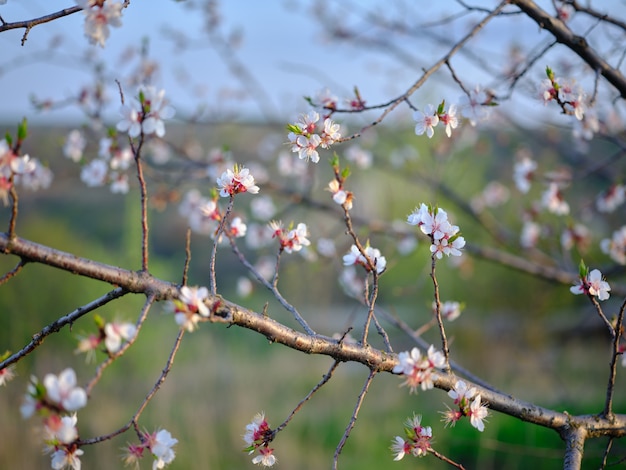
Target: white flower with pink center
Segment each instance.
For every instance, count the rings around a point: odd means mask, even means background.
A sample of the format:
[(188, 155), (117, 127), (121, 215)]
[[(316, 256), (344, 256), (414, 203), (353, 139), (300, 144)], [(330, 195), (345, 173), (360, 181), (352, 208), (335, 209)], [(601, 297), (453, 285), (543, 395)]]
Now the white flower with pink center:
[(84, 27), (85, 33), (91, 44), (97, 44), (104, 47), (110, 33), (109, 26), (117, 27), (121, 27), (121, 12), (123, 7), (122, 3), (114, 2), (110, 0), (103, 2), (96, 0), (76, 0), (77, 5), (83, 9), (85, 14), (85, 23)]
[(81, 462), (79, 458), (84, 452), (83, 450), (73, 447), (62, 447), (51, 454), (51, 468), (55, 470), (61, 470), (67, 468), (74, 470), (81, 470)]
[(430, 104), (425, 107), (424, 111), (419, 110), (414, 112), (413, 116), (413, 120), (416, 121), (415, 130), (415, 135), (422, 135), (425, 133), (430, 138), (432, 138), (434, 134), (434, 127), (436, 127), (439, 122), (439, 118), (433, 105)]
[(48, 374), (44, 377), (43, 384), (45, 387), (49, 400), (58, 405), (65, 411), (75, 411), (85, 406), (87, 402), (87, 396), (85, 390), (77, 385), (76, 375), (73, 369), (67, 368), (57, 376), (53, 374)]
[(518, 190), (523, 193), (527, 193), (530, 189), (533, 177), (537, 168), (537, 163), (528, 156), (524, 155), (514, 164), (513, 179)]
[(255, 185), (255, 181), (248, 168), (240, 167), (236, 164), (233, 169), (227, 169), (221, 176), (217, 178), (217, 183), (220, 190), (220, 196), (225, 197), (232, 196), (236, 194), (248, 192), (252, 194), (257, 194), (259, 191), (259, 187)]
[(105, 336), (105, 340), (104, 340), (107, 351), (114, 354), (120, 350), (124, 341), (130, 341), (135, 335), (137, 330), (135, 324), (126, 322), (112, 322), (106, 324), (104, 328)]
[(471, 404), (469, 408), (469, 413), (470, 421), (471, 425), (481, 432), (485, 431), (484, 430), (484, 419), (488, 416), (489, 412), (487, 407), (481, 403), (481, 396), (479, 393), (474, 399)]
[(458, 125), (457, 109), (456, 105), (452, 104), (447, 108), (449, 109), (442, 114), (438, 116), (441, 123), (445, 126), (445, 132), (448, 137), (451, 137), (452, 129), (456, 129)]
[(584, 278), (582, 278), (573, 286), (569, 290), (574, 294), (586, 294), (597, 297), (601, 301), (606, 300), (610, 297), (609, 293), (611, 289), (609, 284), (602, 279), (602, 274), (598, 269), (594, 269)]
[(565, 201), (557, 182), (551, 182), (543, 194), (541, 201), (542, 206), (555, 215), (565, 215), (569, 214), (569, 204)]

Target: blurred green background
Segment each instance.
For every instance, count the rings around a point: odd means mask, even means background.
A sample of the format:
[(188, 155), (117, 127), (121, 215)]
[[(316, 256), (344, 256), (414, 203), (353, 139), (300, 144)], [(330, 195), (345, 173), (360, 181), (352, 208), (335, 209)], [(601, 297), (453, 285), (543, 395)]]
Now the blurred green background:
[[(563, 253), (558, 243), (561, 228), (581, 214), (574, 209), (571, 218), (543, 220), (550, 231), (537, 251), (523, 252), (517, 243), (522, 211), (540, 196), (540, 186), (524, 198), (515, 190), (511, 177), (515, 151), (528, 146), (544, 171), (574, 166), (581, 156), (573, 152), (566, 136), (525, 131), (468, 135), (451, 149), (448, 141), (417, 139), (411, 129), (381, 129), (365, 138), (361, 144), (374, 154), (375, 168), (354, 171), (349, 183), (356, 196), (354, 215), (385, 223), (368, 238), (387, 258), (389, 268), (381, 280), (380, 304), (416, 328), (431, 319), (432, 284), (429, 278), (428, 244), (422, 238), (416, 251), (405, 257), (397, 252), (397, 240), (387, 229), (389, 220), (402, 220), (421, 202), (438, 203), (461, 228), (468, 243), (503, 248), (532, 260), (555, 255), (561, 267), (575, 272), (581, 253)], [(457, 300), (467, 304), (461, 318), (447, 325), (453, 359), (503, 391), (542, 406), (574, 414), (598, 413), (603, 408), (608, 370), (609, 337), (588, 302), (570, 294), (568, 288), (466, 255), (466, 262), (457, 269), (445, 261), (437, 264), (442, 300)], [(203, 323), (198, 331), (186, 335), (168, 380), (141, 416), (140, 425), (149, 431), (165, 427), (179, 442), (171, 469), (252, 469), (251, 457), (242, 452), (245, 426), (257, 412), (264, 411), (271, 426), (278, 426), (331, 366), (331, 359), (298, 353), (245, 330)], [(549, 469), (562, 467), (563, 445), (556, 433), (497, 414), (490, 415), (484, 434), (462, 421), (453, 429), (444, 429), (440, 414), (452, 401), (439, 389), (410, 396), (399, 378), (383, 373), (374, 380), (355, 427), (341, 455), (339, 468), (364, 470), (386, 468), (451, 468), (431, 456), (394, 462), (389, 447), (394, 436), (403, 434), (403, 422), (414, 413), (423, 414), (423, 424), (433, 426), (433, 448), (470, 469)], [(57, 175), (50, 190), (20, 194), (19, 236), (106, 263), (137, 270), (140, 266), (139, 206), (136, 188), (127, 196), (111, 195), (107, 188), (87, 189), (79, 180), (79, 167), (64, 159), (60, 150), (68, 128), (34, 128), (24, 150), (46, 161)], [(105, 372), (87, 407), (77, 414), (81, 439), (112, 432), (127, 422), (162, 371), (178, 330), (173, 319), (159, 303), (153, 307), (136, 344)], [(40, 377), (73, 366), (82, 384), (92, 378), (96, 365), (73, 353), (79, 336), (96, 330), (90, 314), (69, 328), (49, 337), (41, 347), (16, 365), (17, 378), (0, 389), (0, 460), (2, 468), (49, 468), (49, 456), (42, 455), (41, 432), (37, 418), (22, 420), (19, 409), (30, 374)], [(107, 292), (111, 287), (43, 266), (28, 264), (20, 275), (0, 287), (0, 351), (21, 349), (46, 324)], [(334, 377), (310, 401), (273, 443), (280, 469), (330, 469), (333, 454), (347, 424), (368, 371), (361, 365), (341, 364)], [(354, 324), (357, 337), (365, 314), (362, 308), (343, 294), (337, 282), (341, 258), (308, 263), (294, 255), (282, 264), (280, 288), (316, 331), (330, 335)], [(151, 270), (156, 276), (179, 282), (184, 261), (185, 221), (178, 215), (175, 203), (162, 210), (150, 210)], [(195, 135), (204, 147), (229, 145), (238, 162), (259, 161), (252, 142), (281, 128), (238, 126), (212, 126)], [(484, 214), (485, 223), (511, 230), (499, 241), (455, 204), (447, 189), (466, 203), (491, 180), (501, 179), (512, 191), (507, 203)], [(283, 221), (307, 221), (313, 242), (321, 236), (335, 237), (341, 254), (350, 244), (335, 213), (315, 212), (300, 205), (281, 206)], [(238, 299), (234, 283), (245, 271), (225, 247), (218, 254), (218, 289), (222, 295), (259, 312), (270, 296), (258, 287), (250, 298)], [(84, 450), (83, 469), (122, 468), (123, 447), (137, 437), (130, 433)], [(207, 285), (211, 240), (194, 234), (189, 285)], [(609, 261), (598, 249), (599, 239), (609, 237), (623, 215), (593, 220), (594, 239), (585, 259), (592, 268)], [(97, 312), (107, 320), (135, 321), (144, 299), (127, 295)], [(587, 207), (606, 178), (597, 173), (566, 195), (573, 207)], [(313, 185), (312, 197), (329, 205), (328, 193), (322, 190), (332, 175), (323, 155)], [(598, 468), (607, 440), (588, 441), (583, 468)], [(420, 156), (398, 168), (390, 164), (390, 152), (408, 145)], [(412, 348), (411, 340), (383, 320), (396, 352)], [(623, 377), (619, 369), (615, 412), (626, 412)], [(293, 326), (288, 314), (273, 305), (268, 314)], [(623, 442), (614, 442), (610, 463), (626, 453)], [(613, 297), (603, 305), (608, 316), (616, 313), (620, 299)], [(0, 268), (5, 273), (18, 261), (13, 257), (1, 257)], [(205, 179), (196, 185), (206, 196), (214, 182)], [(189, 130), (179, 129), (171, 134), (183, 143)], [(426, 332), (425, 339), (439, 345), (435, 330)], [(9, 208), (0, 208), (0, 221), (8, 222)], [(606, 151), (603, 143), (594, 143), (595, 154)], [(275, 176), (274, 163), (261, 162)], [(141, 462), (141, 468), (152, 468), (148, 457)], [(623, 270), (609, 280), (623, 281)], [(296, 188), (296, 182), (277, 181)], [(360, 225), (360, 235), (370, 232)]]

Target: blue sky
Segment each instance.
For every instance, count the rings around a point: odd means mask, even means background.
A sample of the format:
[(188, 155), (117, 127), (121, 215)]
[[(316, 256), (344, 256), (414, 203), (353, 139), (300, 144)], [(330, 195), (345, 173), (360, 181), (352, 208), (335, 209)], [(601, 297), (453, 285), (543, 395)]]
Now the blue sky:
[[(357, 84), (369, 104), (386, 101), (402, 92), (419, 76), (420, 68), (427, 66), (442, 54), (443, 50), (406, 50), (420, 62), (412, 65), (401, 64), (381, 54), (369, 54), (344, 45), (328, 45), (320, 26), (311, 16), (308, 5), (320, 2), (289, 0), (263, 1), (233, 0), (220, 2), (224, 31), (240, 30), (245, 33), (237, 56), (268, 95), (270, 104), (267, 109), (283, 118), (289, 118), (307, 108), (301, 96), (311, 95), (326, 85), (343, 98)], [(257, 117), (261, 115), (259, 105), (249, 100), (224, 101), (222, 97), (240, 91), (241, 86), (201, 33), (201, 15), (189, 11), (192, 1), (156, 0), (145, 1), (133, 0), (129, 8), (124, 11), (122, 28), (113, 28), (105, 49), (92, 48), (111, 70), (107, 81), (113, 85), (113, 78), (124, 79), (127, 69), (119, 66), (119, 56), (130, 46), (140, 46), (142, 38), (150, 37), (150, 55), (161, 62), (162, 68), (158, 81), (159, 86), (165, 88), (174, 105), (183, 114), (191, 112), (199, 101), (206, 100), (213, 116)], [(18, 119), (25, 115), (35, 120), (28, 96), (34, 93), (41, 98), (61, 98), (75, 95), (80, 88), (92, 81), (84, 66), (84, 53), (92, 54), (83, 33), (83, 14), (78, 13), (52, 23), (35, 27), (30, 33), (25, 46), (20, 45), (23, 30), (0, 33), (0, 120)], [(431, 21), (460, 8), (454, 0), (413, 2), (364, 0), (331, 2), (335, 16), (341, 18), (341, 8), (383, 8), (401, 11), (409, 5), (423, 15), (424, 21)], [(74, 5), (72, 0), (8, 0), (7, 4), (0, 6), (0, 15), (8, 22), (36, 17)], [(515, 20), (505, 26), (493, 25), (475, 44), (480, 54), (511, 40), (536, 36), (537, 28), (529, 22)], [(177, 28), (200, 40), (194, 49), (181, 54), (162, 35), (163, 28)], [(80, 120), (80, 113), (64, 110), (47, 113), (44, 118), (55, 121)], [(51, 39), (63, 35), (64, 39), (58, 53), (50, 54), (48, 47)], [(427, 95), (439, 87), (437, 79), (420, 94)], [(450, 39), (459, 38), (463, 31), (449, 31)], [(494, 1), (474, 0), (473, 4), (492, 5)], [(179, 78), (184, 73), (190, 78), (185, 84)], [(480, 81), (486, 78), (476, 75), (469, 80)], [(502, 56), (493, 55), (495, 61), (507, 59)]]

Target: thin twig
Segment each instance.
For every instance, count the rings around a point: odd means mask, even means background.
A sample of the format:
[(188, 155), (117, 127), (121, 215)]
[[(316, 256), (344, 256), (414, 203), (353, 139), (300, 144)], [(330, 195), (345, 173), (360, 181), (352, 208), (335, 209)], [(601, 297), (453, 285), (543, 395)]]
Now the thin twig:
[(23, 46), (27, 40), (27, 36), (32, 28), (38, 25), (50, 22), (69, 15), (82, 11), (81, 7), (76, 6), (64, 9), (48, 15), (29, 20), (6, 23), (0, 16), (0, 33), (8, 30), (24, 28), (25, 31), (20, 44)]
[(266, 280), (250, 262), (245, 257), (236, 244), (234, 238), (228, 236), (232, 250), (242, 264), (257, 280), (260, 283), (268, 289), (278, 301), (294, 318), (303, 328), (308, 335), (315, 336), (315, 332), (308, 324), (296, 308), (285, 299), (276, 286)]
[(126, 342), (116, 353), (112, 354), (98, 367), (94, 376), (85, 389), (88, 396), (90, 396), (93, 388), (98, 382), (100, 380), (105, 369), (110, 365), (118, 358), (122, 356), (125, 352), (136, 340), (151, 307), (155, 300), (155, 296), (152, 294), (147, 297), (146, 301), (136, 322), (136, 330), (135, 335)]
[(600, 470), (604, 470), (606, 468), (607, 464), (607, 460), (611, 450), (613, 443), (614, 439), (613, 437), (609, 437), (605, 450), (603, 454), (602, 462), (600, 468)]
[(441, 460), (461, 470), (465, 470), (466, 469), (462, 465), (458, 463), (453, 461), (444, 455), (436, 451), (432, 448), (428, 448), (428, 452), (436, 457)]
[(613, 329), (612, 340), (612, 352), (610, 364), (610, 370), (606, 393), (605, 408), (604, 406), (603, 416), (609, 420), (613, 414), (612, 407), (617, 369), (617, 364), (619, 355), (621, 335), (624, 316), (626, 308), (626, 298), (622, 304)]
[(276, 434), (284, 429), (295, 415), (310, 398), (324, 385), (330, 380), (334, 372), (340, 363), (339, 361), (334, 361), (327, 373), (323, 377), (321, 381), (314, 387), (308, 393), (298, 404), (290, 414), (285, 421), (274, 430), (272, 440)]
[(13, 175), (9, 178), (10, 189), (9, 193), (11, 197), (11, 216), (8, 229), (9, 238), (13, 238), (15, 235), (15, 230), (18, 213), (18, 195), (14, 184)]
[(12, 364), (15, 363), (41, 345), (47, 336), (51, 334), (60, 331), (66, 324), (71, 324), (84, 315), (128, 293), (125, 289), (118, 287), (97, 299), (89, 303), (58, 319), (49, 325), (45, 327), (39, 332), (33, 335), (32, 340), (25, 346), (17, 352), (0, 363), (0, 371)]
[(230, 196), (228, 205), (221, 219), (213, 241), (213, 243), (210, 260), (210, 290), (212, 295), (217, 295), (216, 274), (215, 268), (217, 253), (217, 248), (220, 241), (221, 237), (224, 232), (224, 227), (234, 205), (234, 196), (232, 193)]
[(187, 228), (185, 242), (185, 260), (182, 277), (182, 285), (186, 285), (188, 278), (188, 274), (191, 258), (191, 228)]
[[(387, 103), (383, 112), (376, 120), (363, 127), (357, 132), (349, 136), (340, 139), (339, 142), (349, 141), (361, 136), (367, 130), (379, 124), (398, 106), (410, 97), (416, 91), (438, 70), (468, 42), (472, 38), (494, 17), (498, 15), (501, 11), (509, 2), (509, 0), (503, 1), (481, 21), (472, 28), (472, 30), (457, 43), (440, 59), (432, 66), (423, 72), (422, 76), (403, 94)], [(342, 112), (342, 110), (338, 110), (335, 112)]]
[(148, 235), (149, 230), (148, 221), (148, 202), (147, 187), (143, 172), (143, 167), (141, 159), (141, 150), (144, 140), (143, 129), (140, 134), (140, 138), (139, 143), (136, 149), (131, 144), (135, 158), (137, 173), (137, 177), (139, 182), (141, 197), (141, 216), (142, 238), (142, 270), (146, 272), (148, 271), (148, 258), (149, 254), (148, 242), (149, 244)]
[(436, 275), (436, 257), (434, 253), (431, 256), (431, 269), (430, 276), (433, 282), (435, 305), (435, 316), (439, 330), (442, 343), (442, 348), (446, 364), (446, 371), (450, 373), (450, 363), (448, 342), (441, 313), (441, 303), (439, 293), (439, 287)]
[(335, 450), (333, 462), (333, 469), (337, 470), (338, 466), (338, 458), (355, 424), (362, 404), (370, 386), (376, 374), (376, 370), (370, 369), (368, 376), (358, 397), (349, 423), (340, 441)]
[(174, 346), (171, 351), (164, 369), (151, 390), (146, 396), (141, 404), (129, 422), (117, 430), (109, 434), (83, 440), (76, 441), (77, 445), (81, 446), (94, 444), (108, 440), (128, 430), (132, 425), (137, 431), (138, 427), (138, 420), (147, 405), (160, 388), (166, 379), (173, 364), (177, 352), (180, 346), (183, 337), (185, 333), (185, 329), (181, 328), (175, 340)]
[(14, 268), (10, 271), (6, 273), (1, 277), (0, 278), (0, 285), (4, 284), (6, 282), (10, 279), (18, 274), (26, 264), (27, 260), (21, 259), (20, 260)]

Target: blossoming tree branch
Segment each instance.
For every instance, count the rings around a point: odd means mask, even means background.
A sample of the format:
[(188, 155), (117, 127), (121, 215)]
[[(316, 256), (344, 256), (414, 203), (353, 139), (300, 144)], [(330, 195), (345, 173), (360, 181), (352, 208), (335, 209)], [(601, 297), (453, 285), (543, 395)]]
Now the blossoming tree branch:
[[(94, 446), (124, 434), (128, 441), (122, 460), (132, 466), (151, 460), (153, 469), (165, 468), (186, 445), (168, 430), (168, 422), (149, 430), (142, 420), (177, 362), (178, 349), (188, 336), (208, 334), (215, 323), (247, 329), (296, 351), (330, 357), (327, 373), (283, 416), (270, 416), (261, 411), (241, 426), (242, 446), (252, 463), (271, 468), (281, 457), (281, 439), (304, 406), (316, 407), (315, 396), (345, 363), (362, 363), (368, 373), (351, 405), (353, 409), (329, 462), (337, 469), (374, 379), (392, 373), (409, 394), (442, 393), (441, 422), (426, 422), (418, 406), (397, 417), (399, 435), (371, 436), (389, 442), (389, 460), (418, 457), (441, 460), (452, 467), (467, 468), (436, 443), (437, 433), (455, 433), (457, 422), (467, 421), (475, 433), (483, 433), (495, 413), (553, 430), (561, 437), (563, 469), (581, 469), (587, 440), (608, 438), (601, 467), (611, 464), (613, 441), (626, 436), (626, 415), (615, 409), (618, 376), (623, 375), (626, 243), (623, 118), (626, 81), (621, 71), (623, 49), (598, 47), (595, 36), (600, 29), (617, 42), (625, 40), (625, 21), (573, 0), (538, 3), (528, 0), (509, 0), (487, 8), (452, 1), (455, 13), (425, 27), (447, 29), (464, 17), (465, 33), (456, 40), (439, 42), (440, 56), (421, 66), (412, 84), (386, 102), (371, 104), (357, 86), (343, 100), (328, 87), (313, 93), (306, 89), (299, 116), (286, 124), (276, 161), (279, 178), (271, 178), (263, 162), (242, 163), (225, 148), (211, 151), (207, 162), (194, 159), (191, 151), (168, 141), (170, 123), (180, 118), (166, 91), (155, 84), (148, 65), (129, 80), (112, 72), (94, 77), (94, 86), (75, 99), (89, 124), (66, 135), (61, 151), (76, 164), (85, 191), (105, 186), (121, 198), (138, 194), (141, 266), (119, 266), (103, 263), (24, 238), (20, 233), (21, 195), (53, 186), (54, 165), (23, 151), (32, 134), (25, 117), (0, 142), (0, 191), (7, 216), (0, 238), (0, 252), (15, 265), (0, 277), (0, 289), (7, 289), (35, 263), (101, 282), (109, 291), (35, 331), (22, 348), (0, 355), (0, 386), (24, 388), (20, 414), (43, 431), (37, 435), (53, 469), (81, 469), (81, 459)], [(605, 383), (589, 385), (605, 390), (604, 406), (581, 415), (544, 407), (511, 396), (463, 366), (448, 332), (466, 305), (444, 297), (440, 271), (459, 270), (472, 255), (561, 285), (565, 295), (577, 295), (593, 309), (595, 321), (606, 331)], [(380, 224), (358, 208), (365, 195), (352, 182), (372, 165), (372, 155), (355, 144), (377, 125), (387, 123), (396, 113), (415, 127), (413, 139), (439, 143), (443, 153), (460, 133), (488, 127), (517, 110), (516, 92), (524, 95), (535, 114), (552, 112), (582, 150), (597, 138), (613, 143), (618, 149), (611, 172), (583, 152), (575, 175), (553, 170), (525, 149), (511, 159), (512, 188), (494, 180), (473, 200), (459, 188), (445, 186), (426, 167), (419, 170), (422, 181), (448, 197), (413, 201), (400, 225), (389, 219)], [(171, 317), (171, 351), (159, 377), (146, 385), (146, 396), (126, 422), (115, 428), (100, 428), (94, 436), (81, 429), (81, 415), (113, 363), (123, 361), (160, 303)], [(283, 292), (285, 266), (297, 263), (303, 270), (315, 259), (339, 260), (338, 282), (364, 315), (343, 331), (315, 331), (310, 318)], [(171, 171), (196, 185), (183, 193), (177, 213), (189, 228), (179, 278), (162, 279), (153, 273), (149, 232), (154, 216), (148, 206), (160, 181), (155, 174)], [(9, 20), (0, 13), (0, 32), (22, 28), (25, 51), (31, 31), (74, 14), (83, 14), (85, 39), (95, 47), (105, 47), (133, 3), (114, 0), (76, 0), (76, 4), (39, 18)], [(393, 298), (382, 298), (386, 277), (402, 258), (421, 248), (428, 253), (430, 319), (392, 315)], [(485, 62), (472, 53), (472, 41), (489, 25), (513, 20), (530, 22), (543, 31), (538, 47), (517, 52), (511, 63)], [(73, 364), (77, 357), (64, 358), (65, 367), (38, 377), (22, 367), (24, 357), (42, 352), (47, 337), (80, 324), (92, 333), (77, 340), (76, 350), (97, 363), (90, 377), (78, 377)], [(362, 20), (378, 33), (364, 38), (321, 8), (317, 19), (335, 41), (366, 41), (390, 54), (401, 54), (387, 39), (391, 33), (415, 34), (403, 18), (367, 15)], [(253, 289), (263, 289), (276, 301), (259, 311), (228, 298), (218, 271), (226, 251), (231, 251), (246, 273), (237, 284), (242, 299)], [(513, 190), (518, 198), (527, 198), (534, 188), (541, 188), (539, 200), (530, 200), (514, 235), (488, 216), (488, 209), (503, 204)], [(275, 200), (330, 215), (339, 226), (334, 238), (323, 234), (313, 219), (286, 217), (304, 212), (283, 210), (281, 221)], [(144, 300), (133, 321), (107, 318), (98, 311), (117, 298), (137, 295)], [(493, 72), (494, 85), (470, 83), (457, 68), (457, 59), (464, 54)], [(201, 250), (191, 245), (191, 231), (209, 238), (208, 268), (201, 279), (189, 279), (189, 264)], [(221, 47), (231, 47), (228, 60), (236, 61), (236, 48), (220, 40), (216, 2), (209, 2), (203, 11), (210, 37)], [(482, 246), (466, 236), (458, 214), (465, 214), (495, 240)], [(571, 193), (587, 190), (590, 176), (602, 171), (602, 185), (591, 205)], [(440, 88), (432, 87), (426, 101), (421, 91), (437, 77), (445, 77), (454, 93), (439, 96)], [(404, 332), (415, 347), (399, 351), (387, 331), (391, 328)], [(107, 87), (120, 116), (116, 121), (102, 119)], [(574, 67), (550, 61), (558, 47), (575, 59)], [(233, 66), (241, 83), (256, 88), (252, 73)], [(393, 154), (397, 173), (414, 157), (399, 151)], [(551, 236), (561, 248), (543, 253), (538, 246)], [(326, 167), (332, 176), (322, 187), (313, 183)], [(562, 261), (586, 252), (593, 243), (598, 249), (572, 264)], [(36, 102), (39, 110), (69, 103)], [(279, 321), (276, 308), (286, 311), (291, 321)], [(423, 339), (427, 331), (436, 332), (434, 342)], [(279, 180), (299, 182), (296, 191)], [(382, 232), (395, 245), (383, 244)], [(365, 116), (359, 125), (353, 117)], [(271, 371), (280, 382), (280, 371)]]

